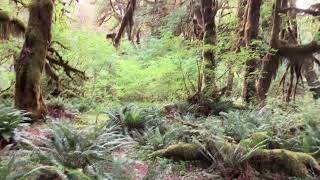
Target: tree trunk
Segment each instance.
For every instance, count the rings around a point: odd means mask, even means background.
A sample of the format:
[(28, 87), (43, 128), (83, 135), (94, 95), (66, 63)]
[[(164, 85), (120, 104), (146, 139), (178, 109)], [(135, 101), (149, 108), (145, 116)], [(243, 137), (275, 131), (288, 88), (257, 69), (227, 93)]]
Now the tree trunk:
[[(246, 24), (247, 16), (247, 10), (248, 10), (246, 6), (247, 5), (247, 1), (245, 0), (239, 0), (238, 2), (237, 15), (239, 23), (238, 34), (238, 41), (235, 47), (235, 53), (239, 53), (242, 46), (243, 47), (244, 45), (243, 40), (244, 36), (245, 24)], [(231, 95), (233, 89), (234, 77), (234, 73), (232, 69), (232, 64), (228, 64), (229, 68), (228, 76), (227, 81), (227, 87), (225, 95), (228, 97)]]
[(317, 75), (314, 68), (314, 60), (312, 59), (316, 58), (312, 56), (314, 55), (307, 56), (302, 67), (303, 74), (305, 77), (307, 81), (308, 87), (309, 85), (310, 90), (313, 94), (314, 99), (319, 99), (320, 97), (320, 83)]
[[(314, 64), (314, 58), (312, 54), (318, 46), (312, 43), (305, 45), (298, 45), (298, 26), (296, 20), (296, 14), (290, 11), (287, 14), (289, 18), (287, 21), (288, 26), (287, 29), (282, 29), (281, 38), (279, 36), (281, 28), (281, 23), (282, 19), (278, 13), (281, 5), (283, 9), (288, 8), (288, 4), (290, 4), (290, 7), (294, 7), (297, 1), (293, 0), (290, 1), (286, 0), (277, 0), (276, 4), (276, 8), (274, 12), (274, 18), (271, 43), (271, 48), (280, 50), (275, 54), (269, 54), (263, 59), (262, 68), (262, 73), (260, 76), (257, 87), (258, 91), (257, 97), (259, 102), (263, 102), (266, 98), (266, 94), (270, 86), (273, 77), (275, 77), (280, 62), (278, 58), (286, 57), (292, 67), (289, 68), (291, 75), (290, 83), (289, 87), (286, 91), (287, 93), (286, 97), (286, 101), (290, 101), (290, 98), (292, 94), (295, 96), (295, 90), (293, 91), (292, 81), (294, 78), (294, 73), (296, 77), (296, 87), (298, 82), (301, 77), (301, 68), (303, 73), (307, 80), (308, 84), (311, 88), (310, 89), (314, 94), (314, 98), (320, 97), (320, 83), (313, 68)], [(280, 39), (285, 41), (289, 44), (285, 45), (280, 44)]]
[(121, 38), (126, 28), (127, 28), (128, 39), (131, 40), (131, 36), (132, 30), (134, 24), (134, 20), (133, 19), (136, 7), (136, 0), (130, 0), (127, 5), (126, 11), (124, 16), (123, 17), (121, 21), (120, 27), (114, 39), (113, 43), (115, 47), (118, 47), (120, 43)]
[[(262, 0), (249, 0), (248, 3), (248, 14), (245, 29), (244, 36), (245, 44), (247, 48), (254, 48), (251, 44), (253, 40), (257, 39), (258, 37), (259, 28), (260, 12), (260, 8), (262, 4)], [(255, 82), (255, 77), (254, 73), (256, 70), (256, 59), (252, 59), (246, 62), (246, 67), (244, 77), (243, 93), (242, 94), (244, 101), (248, 103), (252, 101), (252, 99), (256, 93)]]
[[(274, 53), (270, 52), (262, 59), (262, 65), (261, 72), (258, 79), (257, 86), (257, 99), (259, 103), (261, 103), (265, 100), (267, 96), (266, 95), (268, 91), (271, 84), (272, 80), (276, 75), (279, 65), (279, 57), (278, 53)], [(281, 0), (276, 0), (275, 6), (273, 12), (273, 23), (271, 37), (270, 45), (272, 49), (277, 49), (279, 45), (279, 35), (281, 28), (282, 20), (280, 16), (278, 11), (280, 10), (281, 2)]]
[(25, 42), (22, 50), (19, 56), (15, 61), (16, 80), (15, 93), (15, 103), (17, 108), (24, 110), (28, 112), (30, 117), (34, 120), (41, 118), (46, 115), (47, 109), (42, 95), (41, 84), (41, 77), (44, 70), (46, 59), (47, 49), (51, 41), (51, 29), (53, 9), (53, 2), (50, 0), (33, 0), (29, 7), (30, 15), (27, 30), (25, 37)]
[(213, 0), (201, 0), (201, 4), (202, 16), (204, 24), (203, 51), (203, 65), (202, 90), (201, 88), (202, 93), (206, 96), (213, 97), (216, 89), (215, 80), (215, 68), (216, 70), (215, 54), (212, 46), (215, 45), (216, 41), (216, 36), (215, 15), (215, 4)]

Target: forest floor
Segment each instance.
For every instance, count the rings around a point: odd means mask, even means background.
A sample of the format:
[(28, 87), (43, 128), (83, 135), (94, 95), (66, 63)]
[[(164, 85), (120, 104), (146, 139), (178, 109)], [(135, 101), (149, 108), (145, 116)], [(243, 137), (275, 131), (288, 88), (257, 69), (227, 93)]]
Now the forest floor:
[[(5, 147), (0, 153), (1, 160), (9, 160), (13, 156), (20, 160), (32, 156), (36, 151), (40, 151), (39, 159), (45, 153), (47, 160), (32, 160), (32, 167), (26, 166), (24, 167), (33, 173), (43, 168), (58, 168), (53, 171), (70, 174), (72, 168), (86, 175), (86, 168), (75, 159), (89, 158), (85, 154), (92, 153), (90, 147), (95, 147), (102, 141), (106, 144), (100, 153), (105, 153), (107, 172), (113, 174), (111, 179), (150, 180), (193, 180), (230, 179), (249, 180), (262, 179), (269, 180), (302, 179), (315, 179), (319, 178), (315, 168), (319, 168), (320, 128), (319, 110), (320, 106), (319, 102), (302, 101), (285, 104), (281, 102), (274, 101), (263, 108), (248, 108), (231, 110), (229, 104), (225, 107), (216, 103), (213, 107), (219, 107), (219, 113), (201, 116), (195, 112), (196, 108), (187, 104), (178, 104), (165, 106), (132, 104), (113, 107), (101, 112), (93, 110), (81, 113), (60, 105), (49, 105), (49, 115), (45, 121), (36, 123), (30, 125), (22, 124), (15, 129), (14, 143)], [(193, 154), (184, 149), (173, 152), (174, 155), (166, 158), (161, 156), (154, 156), (155, 153), (167, 152), (184, 143), (205, 145), (206, 138), (210, 139), (212, 135), (223, 139), (223, 145), (215, 145), (218, 153), (222, 158), (214, 160), (217, 156), (212, 154), (212, 162), (192, 159)], [(276, 158), (272, 165), (266, 164), (262, 170), (256, 167), (254, 162), (250, 160), (255, 153), (279, 149), (283, 151), (282, 155)], [(89, 167), (94, 165), (89, 161), (84, 164)], [(209, 135), (202, 136), (197, 134), (203, 132)], [(101, 133), (107, 139), (99, 139)], [(115, 129), (110, 123), (117, 123)], [(294, 169), (290, 168), (296, 162)], [(100, 129), (100, 127), (107, 127), (107, 129)], [(19, 172), (18, 170), (14, 168), (14, 172)], [(78, 164), (70, 164), (70, 161)], [(79, 151), (83, 155), (78, 155)], [(184, 159), (176, 158), (180, 156)], [(58, 154), (49, 154), (53, 152)]]
[[(208, 167), (206, 167), (200, 162), (182, 162), (184, 161), (177, 162), (170, 160), (160, 158), (151, 161), (146, 158), (147, 156), (146, 152), (139, 153), (140, 149), (131, 145), (126, 146), (121, 146), (111, 153), (117, 159), (125, 159), (129, 162), (128, 169), (126, 170), (131, 180), (159, 179), (166, 180), (206, 180), (219, 179), (220, 176), (213, 173), (206, 172)], [(39, 123), (35, 123), (30, 126), (22, 126), (19, 128), (17, 128), (15, 133), (22, 135), (26, 137), (32, 141), (34, 145), (40, 146), (44, 146), (43, 140), (45, 139), (49, 140), (53, 135), (48, 126), (44, 121)], [(88, 114), (83, 114), (78, 117), (76, 116), (71, 119), (67, 119), (61, 120), (62, 119), (48, 120), (51, 121), (73, 121), (75, 126), (79, 128), (86, 126), (85, 122), (89, 119), (93, 119), (98, 117), (90, 113)], [(17, 143), (19, 143), (19, 139), (17, 139)]]

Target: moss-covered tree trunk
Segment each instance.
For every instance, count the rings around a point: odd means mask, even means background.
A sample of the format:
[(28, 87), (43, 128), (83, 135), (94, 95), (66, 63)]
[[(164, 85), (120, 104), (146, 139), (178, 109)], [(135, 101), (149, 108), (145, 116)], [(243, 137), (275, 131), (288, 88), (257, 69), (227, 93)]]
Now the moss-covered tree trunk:
[[(262, 59), (262, 64), (261, 71), (257, 84), (257, 98), (259, 103), (261, 103), (266, 99), (267, 95), (266, 95), (268, 91), (271, 84), (272, 80), (276, 75), (280, 63), (279, 61), (279, 57), (278, 53), (274, 53), (270, 52)], [(279, 14), (279, 12), (281, 5), (281, 0), (276, 0), (275, 6), (273, 12), (273, 18), (272, 31), (270, 43), (271, 48), (276, 49), (278, 48), (279, 44), (279, 34), (281, 29), (282, 19)]]
[[(251, 46), (252, 41), (258, 38), (260, 14), (260, 8), (262, 4), (262, 0), (249, 0), (248, 3), (248, 13), (247, 18), (244, 35), (245, 44), (247, 48), (252, 48), (253, 50), (252, 44)], [(246, 66), (245, 71), (244, 78), (243, 93), (242, 91), (244, 101), (248, 103), (249, 102), (251, 102), (256, 93), (255, 82), (255, 77), (254, 73), (256, 70), (256, 64), (257, 60), (255, 59), (250, 59), (250, 60), (246, 62)]]
[(47, 110), (42, 93), (41, 86), (41, 79), (45, 64), (46, 60), (47, 49), (51, 41), (51, 29), (53, 9), (53, 2), (50, 0), (33, 0), (29, 7), (30, 14), (27, 29), (25, 36), (25, 42), (22, 50), (19, 56), (15, 62), (16, 79), (15, 94), (15, 101), (16, 107), (20, 109), (25, 110), (29, 113), (31, 118), (35, 120), (43, 117), (47, 112)]
[(215, 68), (216, 70), (215, 54), (212, 46), (215, 45), (216, 41), (216, 35), (215, 16), (216, 12), (215, 8), (216, 6), (215, 1), (211, 0), (201, 0), (201, 9), (204, 26), (203, 49), (203, 69), (202, 86), (201, 90), (203, 95), (210, 97), (214, 96), (215, 88)]

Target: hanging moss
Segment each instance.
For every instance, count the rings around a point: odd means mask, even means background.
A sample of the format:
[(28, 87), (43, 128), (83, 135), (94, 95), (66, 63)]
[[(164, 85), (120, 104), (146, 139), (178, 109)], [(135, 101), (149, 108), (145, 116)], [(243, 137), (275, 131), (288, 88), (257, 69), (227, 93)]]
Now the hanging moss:
[(0, 22), (7, 21), (11, 20), (10, 19), (9, 14), (8, 16), (8, 12), (0, 10)]
[(9, 39), (10, 35), (15, 36), (13, 37), (23, 36), (26, 30), (26, 28), (23, 22), (18, 19), (10, 17), (8, 12), (2, 11), (0, 9), (0, 40), (5, 40)]
[(7, 12), (3, 11), (0, 11), (0, 40), (8, 39), (9, 33), (8, 25), (9, 25), (10, 18)]
[(24, 35), (26, 31), (26, 27), (24, 23), (21, 20), (17, 19), (11, 19), (9, 23), (9, 30), (11, 34), (15, 37), (23, 36)]

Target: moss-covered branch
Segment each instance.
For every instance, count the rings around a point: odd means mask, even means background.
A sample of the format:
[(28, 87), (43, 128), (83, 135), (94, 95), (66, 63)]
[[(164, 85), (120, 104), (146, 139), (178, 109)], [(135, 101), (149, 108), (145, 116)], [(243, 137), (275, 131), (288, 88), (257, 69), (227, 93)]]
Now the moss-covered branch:
[(60, 55), (58, 51), (51, 47), (49, 47), (48, 50), (50, 53), (47, 54), (46, 58), (50, 64), (61, 67), (64, 71), (68, 77), (72, 78), (71, 72), (72, 73), (79, 76), (82, 79), (87, 79), (85, 72), (79, 70), (69, 65), (67, 61), (65, 61), (61, 55)]

